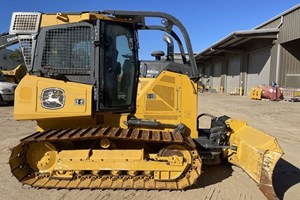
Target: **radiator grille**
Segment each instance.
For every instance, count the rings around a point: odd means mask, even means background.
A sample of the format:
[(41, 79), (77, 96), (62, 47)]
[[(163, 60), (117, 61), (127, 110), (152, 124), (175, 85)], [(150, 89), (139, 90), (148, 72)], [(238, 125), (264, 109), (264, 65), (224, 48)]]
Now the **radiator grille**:
[(40, 19), (40, 13), (28, 13), (16, 12), (14, 13), (13, 14), (10, 29), (10, 33), (37, 33), (39, 25)]
[(47, 30), (45, 37), (45, 44), (43, 49), (42, 60), (41, 65), (44, 71), (62, 74), (85, 74), (89, 73), (91, 66), (91, 50), (92, 46), (91, 33), (91, 28), (88, 26), (72, 26), (74, 27), (56, 28)]

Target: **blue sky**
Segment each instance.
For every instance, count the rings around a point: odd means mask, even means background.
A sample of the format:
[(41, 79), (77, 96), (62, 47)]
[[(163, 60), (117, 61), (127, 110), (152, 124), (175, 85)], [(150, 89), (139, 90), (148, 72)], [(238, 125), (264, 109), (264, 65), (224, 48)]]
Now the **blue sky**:
[[(245, 1), (237, 0), (212, 0), (208, 1), (200, 0), (192, 0), (188, 1), (178, 0), (153, 0), (149, 1), (137, 0), (86, 0), (82, 1), (76, 0), (53, 0), (49, 1), (43, 0), (28, 0), (16, 1), (0, 0), (1, 4), (0, 11), (0, 33), (8, 31), (12, 12), (19, 11), (62, 12), (85, 11), (91, 10), (93, 11), (100, 10), (136, 10), (159, 11), (166, 12), (175, 16), (184, 24), (189, 33), (191, 39), (194, 52), (200, 52), (226, 36), (232, 32), (238, 30), (248, 30), (266, 21), (292, 7), (300, 3), (300, 0), (249, 0)], [(149, 33), (140, 33), (141, 45), (141, 54), (143, 58), (150, 58), (151, 51), (156, 50), (165, 50), (165, 44), (158, 33), (151, 34)], [(159, 42), (154, 42), (154, 36), (158, 38)]]

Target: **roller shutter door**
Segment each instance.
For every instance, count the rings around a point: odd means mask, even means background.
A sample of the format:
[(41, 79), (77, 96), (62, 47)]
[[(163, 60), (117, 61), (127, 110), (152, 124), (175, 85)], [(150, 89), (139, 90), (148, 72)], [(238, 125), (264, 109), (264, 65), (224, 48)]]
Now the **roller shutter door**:
[(205, 65), (205, 70), (204, 74), (206, 75), (206, 78), (203, 78), (203, 83), (204, 85), (208, 85), (211, 86), (210, 80), (211, 72), (211, 67), (212, 66), (208, 65), (206, 67)]
[(228, 62), (228, 66), (226, 82), (226, 92), (229, 93), (233, 92), (235, 91), (235, 87), (240, 87), (240, 67), (241, 57), (239, 56), (236, 56), (229, 58)]
[(270, 48), (265, 48), (267, 49), (260, 50), (253, 52), (249, 53), (248, 66), (247, 85), (246, 95), (248, 95), (251, 88), (251, 87), (259, 85), (269, 85), (270, 73)]
[(217, 89), (217, 87), (221, 85), (221, 62), (216, 62), (218, 63), (214, 63), (213, 76), (212, 85), (213, 83), (212, 88)]

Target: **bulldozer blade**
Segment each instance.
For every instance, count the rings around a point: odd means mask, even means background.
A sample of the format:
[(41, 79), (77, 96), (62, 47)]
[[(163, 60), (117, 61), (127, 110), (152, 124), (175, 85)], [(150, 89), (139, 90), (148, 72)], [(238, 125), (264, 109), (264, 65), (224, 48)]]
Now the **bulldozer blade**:
[(229, 119), (225, 123), (230, 127), (231, 131), (229, 136), (229, 140), (230, 146), (234, 146), (238, 148), (229, 149), (224, 153), (228, 158), (229, 162), (236, 165), (240, 167), (253, 179), (258, 183), (259, 188), (268, 199), (278, 199), (273, 187), (272, 181), (272, 177), (275, 166), (278, 161), (283, 154), (283, 152), (276, 139), (273, 137), (265, 133), (247, 125), (244, 121)]

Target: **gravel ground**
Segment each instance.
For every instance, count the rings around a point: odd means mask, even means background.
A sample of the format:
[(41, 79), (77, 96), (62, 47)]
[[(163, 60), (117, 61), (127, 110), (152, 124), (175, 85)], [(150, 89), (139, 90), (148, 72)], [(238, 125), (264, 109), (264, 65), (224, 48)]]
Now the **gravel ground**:
[[(256, 199), (254, 200), (266, 199), (260, 191), (254, 181), (244, 172), (239, 168), (226, 163), (215, 166), (203, 167), (203, 171), (196, 185), (185, 191), (140, 191), (130, 190), (126, 191), (114, 190), (56, 190), (36, 189), (23, 186), (11, 175), (8, 163), (10, 153), (9, 149), (17, 144), (20, 139), (35, 131), (35, 122), (28, 121), (24, 122), (16, 122), (13, 118), (13, 107), (2, 105), (0, 109), (0, 181), (0, 199), (29, 199), (33, 200), (38, 199), (77, 199), (81, 200), (86, 199), (153, 199), (179, 200), (200, 199)], [(234, 118), (247, 121), (249, 125), (275, 136), (285, 153), (276, 166), (273, 179), (275, 191), (280, 199), (299, 199), (300, 195), (300, 175), (299, 170), (300, 162), (299, 158), (300, 150), (299, 141), (300, 143), (300, 103), (260, 101), (251, 100), (246, 97), (233, 96), (222, 94), (213, 94), (205, 93), (199, 95), (199, 100), (198, 113), (204, 112), (219, 116), (224, 114)]]

